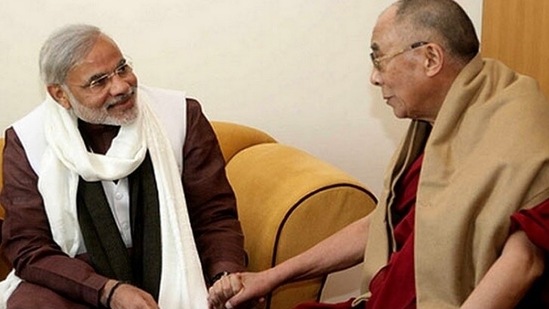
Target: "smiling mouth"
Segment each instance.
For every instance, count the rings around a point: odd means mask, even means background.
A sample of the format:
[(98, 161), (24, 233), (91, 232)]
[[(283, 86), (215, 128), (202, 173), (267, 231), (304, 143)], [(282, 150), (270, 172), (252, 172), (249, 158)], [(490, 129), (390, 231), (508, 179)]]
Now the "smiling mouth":
[(110, 110), (114, 108), (123, 108), (129, 105), (133, 106), (134, 96), (135, 93), (136, 92), (132, 91), (128, 93), (119, 97), (116, 97), (113, 101), (108, 103), (106, 109)]
[(117, 109), (122, 108), (124, 108), (131, 105), (133, 106), (133, 103), (132, 98), (128, 98), (127, 100), (119, 101), (112, 103), (107, 106), (107, 110)]

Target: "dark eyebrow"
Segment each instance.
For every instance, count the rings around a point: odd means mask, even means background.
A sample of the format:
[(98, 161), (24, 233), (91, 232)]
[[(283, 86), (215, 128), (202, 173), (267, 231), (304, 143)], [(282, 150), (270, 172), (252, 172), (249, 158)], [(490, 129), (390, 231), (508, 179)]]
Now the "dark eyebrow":
[(372, 42), (370, 47), (372, 51), (379, 51), (379, 49), (380, 49), (378, 44), (376, 42)]
[(117, 68), (121, 66), (126, 63), (127, 63), (127, 60), (125, 58), (121, 58), (121, 59), (118, 63), (116, 67)]

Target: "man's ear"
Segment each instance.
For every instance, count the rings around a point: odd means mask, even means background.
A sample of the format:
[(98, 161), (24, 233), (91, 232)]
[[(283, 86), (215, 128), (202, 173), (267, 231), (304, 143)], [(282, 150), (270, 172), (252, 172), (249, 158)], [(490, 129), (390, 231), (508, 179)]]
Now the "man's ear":
[(444, 55), (445, 57), (444, 51), (440, 45), (432, 43), (430, 43), (424, 48), (425, 52), (425, 61), (424, 66), (426, 74), (430, 77), (434, 76), (442, 70), (444, 62)]
[(60, 85), (56, 84), (51, 84), (47, 86), (47, 90), (51, 97), (58, 103), (66, 109), (70, 109), (71, 107), (70, 101), (67, 95), (67, 94)]

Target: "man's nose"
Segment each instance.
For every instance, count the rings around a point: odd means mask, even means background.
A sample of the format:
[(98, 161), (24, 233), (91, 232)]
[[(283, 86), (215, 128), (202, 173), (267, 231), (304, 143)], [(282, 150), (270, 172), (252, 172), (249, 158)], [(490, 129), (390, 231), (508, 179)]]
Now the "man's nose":
[(377, 69), (375, 68), (373, 68), (370, 76), (370, 80), (371, 84), (375, 85), (376, 86), (381, 86), (382, 82), (381, 75)]
[(116, 74), (110, 78), (110, 93), (113, 97), (114, 96), (127, 93), (131, 87), (131, 86), (130, 82), (127, 77), (125, 78)]

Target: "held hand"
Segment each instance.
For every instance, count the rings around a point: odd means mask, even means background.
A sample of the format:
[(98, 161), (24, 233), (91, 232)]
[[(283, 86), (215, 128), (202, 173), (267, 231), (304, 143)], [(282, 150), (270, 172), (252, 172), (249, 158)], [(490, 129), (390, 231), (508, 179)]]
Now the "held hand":
[(210, 309), (241, 308), (252, 308), (259, 303), (264, 302), (264, 296), (274, 289), (275, 285), (270, 282), (267, 272), (261, 272), (259, 273), (242, 273), (232, 274), (224, 277), (219, 280), (210, 288), (208, 300)]
[[(110, 301), (110, 309), (158, 309), (160, 308), (152, 296), (148, 293), (132, 285), (128, 284), (122, 283), (113, 291)], [(109, 286), (112, 288), (114, 285), (109, 282), (106, 286), (104, 290), (110, 292)], [(105, 301), (104, 305), (109, 305)]]
[(210, 309), (224, 309), (226, 301), (232, 297), (239, 292), (243, 287), (242, 279), (241, 274), (235, 273), (237, 274), (230, 274), (222, 277), (214, 283), (214, 285), (209, 289), (209, 293), (208, 300)]

